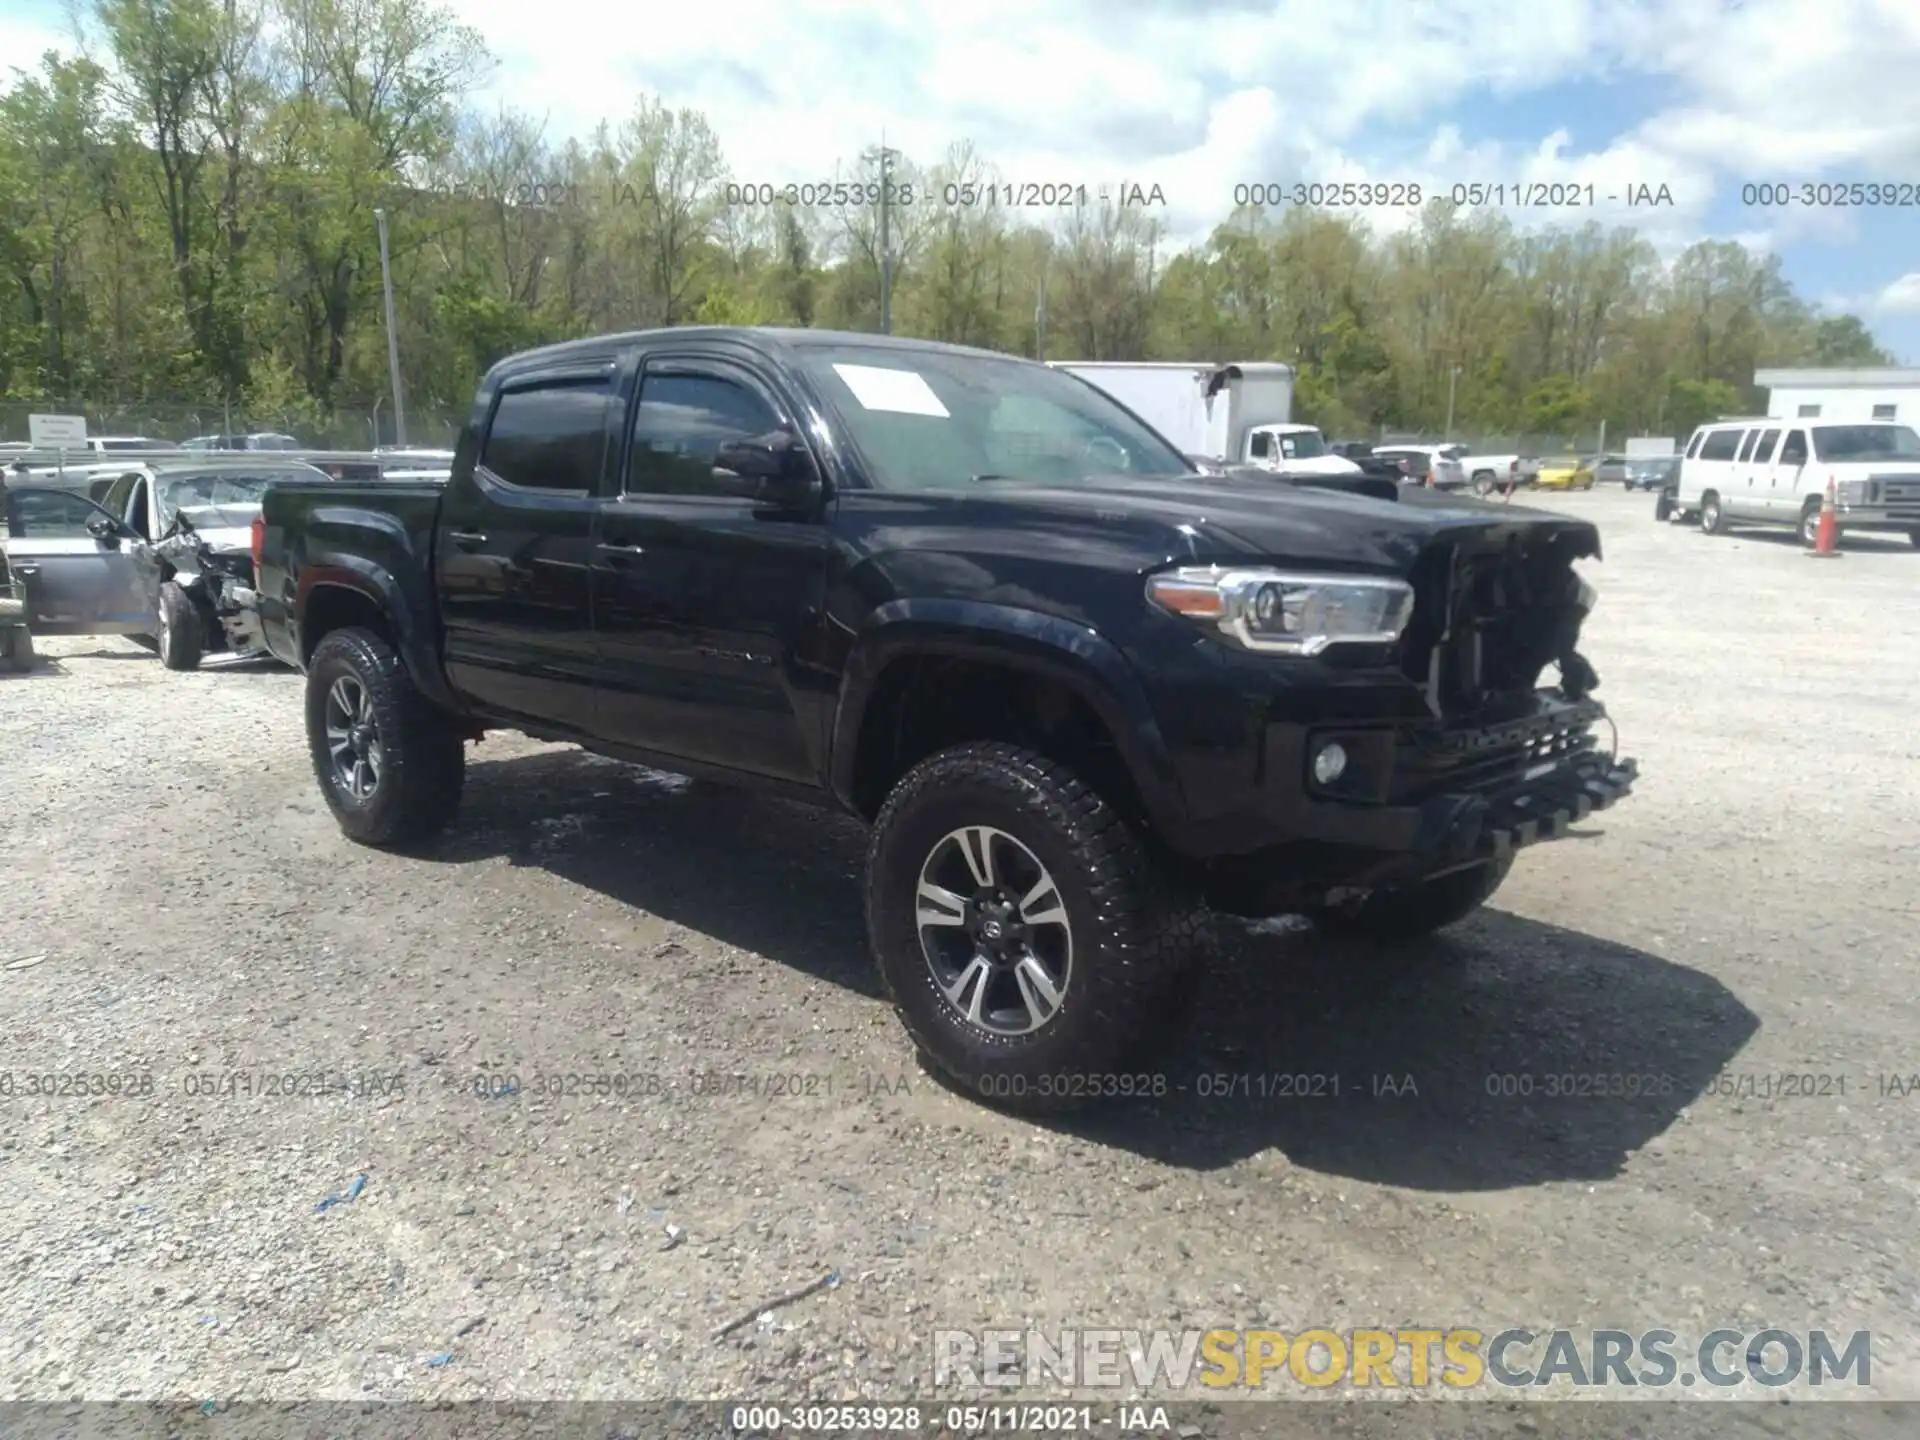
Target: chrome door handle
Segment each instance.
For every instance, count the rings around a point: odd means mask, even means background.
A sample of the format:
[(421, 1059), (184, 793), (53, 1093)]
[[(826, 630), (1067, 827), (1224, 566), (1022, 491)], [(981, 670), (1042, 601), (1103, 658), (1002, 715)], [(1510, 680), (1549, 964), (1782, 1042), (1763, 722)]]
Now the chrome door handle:
[(458, 548), (470, 550), (486, 544), (487, 537), (484, 533), (464, 531), (449, 532), (449, 539)]
[(14, 573), (23, 576), (33, 576), (40, 573), (40, 567), (36, 565), (17, 564), (13, 567)]
[(616, 544), (603, 542), (598, 546), (600, 550), (619, 553), (640, 554), (644, 553), (644, 547), (636, 544)]

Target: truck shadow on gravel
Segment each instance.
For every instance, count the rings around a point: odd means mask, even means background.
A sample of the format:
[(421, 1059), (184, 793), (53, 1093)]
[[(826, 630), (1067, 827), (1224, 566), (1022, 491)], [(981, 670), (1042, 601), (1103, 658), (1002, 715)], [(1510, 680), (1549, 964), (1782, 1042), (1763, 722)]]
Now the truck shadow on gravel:
[[(1759, 1029), (1758, 1017), (1712, 977), (1639, 950), (1494, 908), (1419, 946), (1382, 951), (1284, 925), (1219, 921), (1219, 956), (1191, 993), (1175, 1042), (1142, 1083), (1161, 1097), (1034, 1123), (1187, 1170), (1212, 1170), (1274, 1148), (1307, 1169), (1417, 1190), (1467, 1191), (1614, 1178), (1631, 1155), (1672, 1126)], [(866, 950), (861, 885), (864, 831), (845, 818), (565, 751), (471, 764), (462, 818), (426, 858), (459, 864), (505, 855), (628, 905), (878, 1001), (883, 995)]]

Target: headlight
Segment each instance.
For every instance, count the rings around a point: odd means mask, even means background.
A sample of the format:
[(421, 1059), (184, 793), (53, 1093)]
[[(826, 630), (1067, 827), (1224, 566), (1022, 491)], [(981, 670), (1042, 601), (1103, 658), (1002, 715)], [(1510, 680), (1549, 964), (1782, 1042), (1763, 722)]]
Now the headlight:
[(1163, 610), (1206, 625), (1247, 649), (1267, 653), (1315, 655), (1336, 644), (1388, 643), (1398, 639), (1412, 614), (1413, 590), (1403, 581), (1375, 577), (1299, 574), (1261, 568), (1233, 569), (1188, 567), (1153, 575), (1146, 584), (1147, 599)]
[(1839, 503), (1853, 505), (1863, 504), (1867, 501), (1869, 493), (1869, 482), (1864, 480), (1841, 481), (1837, 487), (1837, 499)]

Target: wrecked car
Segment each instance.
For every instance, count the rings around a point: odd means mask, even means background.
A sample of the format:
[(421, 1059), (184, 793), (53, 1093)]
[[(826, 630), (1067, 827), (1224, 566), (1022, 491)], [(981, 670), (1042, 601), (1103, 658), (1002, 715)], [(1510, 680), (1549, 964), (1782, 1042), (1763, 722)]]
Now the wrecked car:
[(328, 482), (328, 474), (302, 461), (253, 455), (150, 462), (125, 469), (96, 500), (70, 490), (17, 485), (7, 487), (8, 557), (24, 592), (27, 623), (41, 635), (121, 634), (157, 652), (168, 669), (193, 670), (207, 653), (257, 654), (263, 651), (253, 593), (252, 525), (269, 485), (292, 480)]

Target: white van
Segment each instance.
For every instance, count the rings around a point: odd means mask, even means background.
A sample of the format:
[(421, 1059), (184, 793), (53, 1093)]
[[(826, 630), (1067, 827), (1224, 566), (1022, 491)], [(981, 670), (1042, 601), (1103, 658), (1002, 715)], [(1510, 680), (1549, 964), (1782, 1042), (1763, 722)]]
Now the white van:
[(1752, 419), (1716, 422), (1698, 427), (1688, 441), (1681, 464), (1673, 515), (1676, 522), (1697, 517), (1706, 534), (1722, 534), (1735, 523), (1792, 526), (1809, 546), (1815, 543), (1823, 495), (1833, 489), (1838, 530), (1903, 532), (1920, 547), (1920, 431), (1897, 422), (1815, 423), (1802, 420)]

